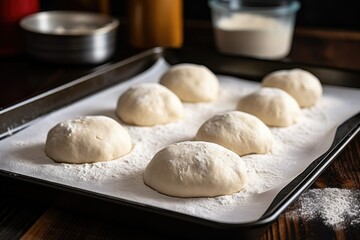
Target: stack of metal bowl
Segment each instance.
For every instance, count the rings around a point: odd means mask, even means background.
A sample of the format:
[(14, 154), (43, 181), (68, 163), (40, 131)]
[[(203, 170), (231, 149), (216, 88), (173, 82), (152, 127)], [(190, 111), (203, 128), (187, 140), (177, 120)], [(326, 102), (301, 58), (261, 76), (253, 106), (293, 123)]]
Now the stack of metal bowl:
[(115, 51), (116, 45), (116, 34), (119, 23), (117, 19), (109, 16), (93, 13), (66, 11), (50, 11), (46, 12), (41, 12), (27, 16), (21, 20), (20, 25), (26, 32), (26, 44), (28, 54), (36, 58), (57, 63), (74, 64), (96, 64), (101, 63), (109, 59)]

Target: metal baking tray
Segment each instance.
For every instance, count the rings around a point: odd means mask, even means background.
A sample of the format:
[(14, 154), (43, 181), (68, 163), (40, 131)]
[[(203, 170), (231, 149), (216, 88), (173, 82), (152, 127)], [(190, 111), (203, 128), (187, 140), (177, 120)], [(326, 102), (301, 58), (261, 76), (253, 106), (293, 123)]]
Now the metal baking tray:
[[(337, 128), (336, 134), (330, 149), (317, 159), (283, 189), (275, 198), (267, 210), (260, 219), (254, 222), (239, 224), (228, 224), (208, 220), (112, 197), (92, 192), (6, 171), (0, 169), (0, 181), (4, 186), (21, 189), (28, 197), (39, 201), (79, 210), (87, 214), (101, 216), (157, 229), (175, 234), (181, 234), (188, 237), (191, 232), (191, 237), (224, 236), (239, 238), (250, 238), (259, 237), (273, 221), (313, 183), (322, 172), (336, 157), (347, 144), (360, 131), (360, 112)], [(256, 81), (260, 81), (265, 74), (279, 69), (300, 68), (310, 71), (323, 80), (323, 84), (360, 88), (360, 72), (344, 70), (285, 61), (271, 61), (222, 55), (215, 52), (203, 51), (192, 49), (172, 49), (154, 48), (100, 70), (7, 108), (0, 111), (0, 137), (4, 138), (30, 125), (36, 119), (94, 93), (126, 80), (150, 68), (158, 59), (163, 57), (171, 64), (186, 62), (206, 65), (213, 71), (218, 74), (230, 75)]]

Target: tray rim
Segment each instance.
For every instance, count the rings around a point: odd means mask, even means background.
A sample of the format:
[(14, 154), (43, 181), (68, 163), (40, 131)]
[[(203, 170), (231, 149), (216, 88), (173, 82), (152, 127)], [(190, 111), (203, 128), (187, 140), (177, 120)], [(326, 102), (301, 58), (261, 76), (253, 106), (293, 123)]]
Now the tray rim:
[[(67, 191), (72, 191), (90, 197), (94, 197), (103, 201), (115, 201), (116, 204), (122, 204), (131, 207), (139, 208), (143, 210), (154, 211), (162, 215), (169, 217), (175, 217), (187, 221), (221, 229), (244, 228), (259, 226), (270, 223), (276, 219), (289, 205), (297, 199), (302, 192), (306, 190), (337, 156), (340, 152), (356, 135), (360, 130), (360, 113), (349, 119), (355, 121), (349, 130), (344, 136), (340, 136), (340, 140), (334, 141), (330, 149), (321, 156), (315, 161), (319, 160), (320, 162), (302, 182), (298, 189), (295, 189), (287, 196), (286, 201), (268, 214), (268, 209), (262, 217), (254, 221), (238, 223), (230, 223), (215, 221), (189, 215), (182, 213), (174, 212), (170, 210), (143, 204), (98, 193), (80, 188), (70, 186), (20, 174), (0, 169), (0, 176), (16, 179)], [(143, 58), (150, 56), (164, 57), (166, 59), (164, 55), (174, 50), (161, 48), (154, 48), (110, 65), (98, 71), (89, 74), (29, 99), (4, 109), (0, 111), (0, 115), (6, 112), (16, 109), (24, 104), (28, 104), (40, 98), (44, 98), (56, 92), (67, 88), (107, 72)], [(32, 123), (30, 122), (19, 126), (18, 131)], [(310, 166), (303, 171), (306, 172)], [(339, 133), (338, 129), (336, 135)]]
[[(147, 210), (156, 211), (167, 216), (177, 215), (178, 218), (199, 222), (208, 226), (216, 225), (222, 228), (231, 228), (259, 226), (273, 222), (282, 212), (298, 198), (300, 194), (307, 189), (332, 162), (342, 150), (360, 131), (360, 112), (347, 121), (352, 121), (357, 122), (346, 135), (341, 137), (341, 141), (336, 142), (334, 141), (330, 149), (313, 162), (320, 161), (315, 168), (308, 166), (301, 174), (308, 171), (310, 168), (311, 173), (306, 176), (306, 178), (302, 179), (302, 184), (297, 186), (287, 197), (282, 204), (269, 214), (267, 214), (268, 210), (257, 220), (240, 223), (229, 223), (211, 220), (169, 210), (154, 206), (143, 204), (139, 202), (119, 198), (96, 192), (51, 181), (38, 178), (1, 169), (0, 170), (0, 176), (11, 178), (56, 189), (68, 191), (105, 201), (111, 201), (121, 205), (127, 205), (131, 207), (141, 208), (143, 210)], [(330, 155), (331, 159), (325, 159)], [(300, 176), (298, 175), (293, 181)], [(346, 125), (342, 124), (340, 127)]]

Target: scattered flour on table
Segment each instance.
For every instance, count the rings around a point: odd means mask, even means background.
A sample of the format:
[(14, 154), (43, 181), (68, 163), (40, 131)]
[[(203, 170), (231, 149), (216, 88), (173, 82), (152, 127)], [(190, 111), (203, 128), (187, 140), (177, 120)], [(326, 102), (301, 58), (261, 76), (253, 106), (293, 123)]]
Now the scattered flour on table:
[(289, 216), (299, 216), (308, 220), (312, 220), (320, 218), (324, 223), (326, 225), (335, 229), (342, 229), (346, 227), (346, 222), (351, 220), (350, 224), (351, 226), (360, 225), (360, 189), (349, 189), (327, 188), (323, 189), (312, 189), (305, 192), (301, 195), (298, 202), (300, 203), (299, 209), (291, 211)]

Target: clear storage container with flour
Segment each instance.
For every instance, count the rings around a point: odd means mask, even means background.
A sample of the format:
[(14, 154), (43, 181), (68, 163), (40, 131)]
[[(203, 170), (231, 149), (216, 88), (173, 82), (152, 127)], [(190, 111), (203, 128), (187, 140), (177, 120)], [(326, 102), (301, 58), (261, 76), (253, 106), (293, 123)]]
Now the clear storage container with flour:
[(300, 7), (299, 2), (290, 0), (262, 0), (258, 1), (250, 0), (210, 0), (209, 5), (212, 11), (212, 19), (217, 47), (220, 52), (228, 54), (241, 55), (265, 59), (277, 59), (285, 57), (289, 52), (291, 47), (295, 20), (296, 13)]

